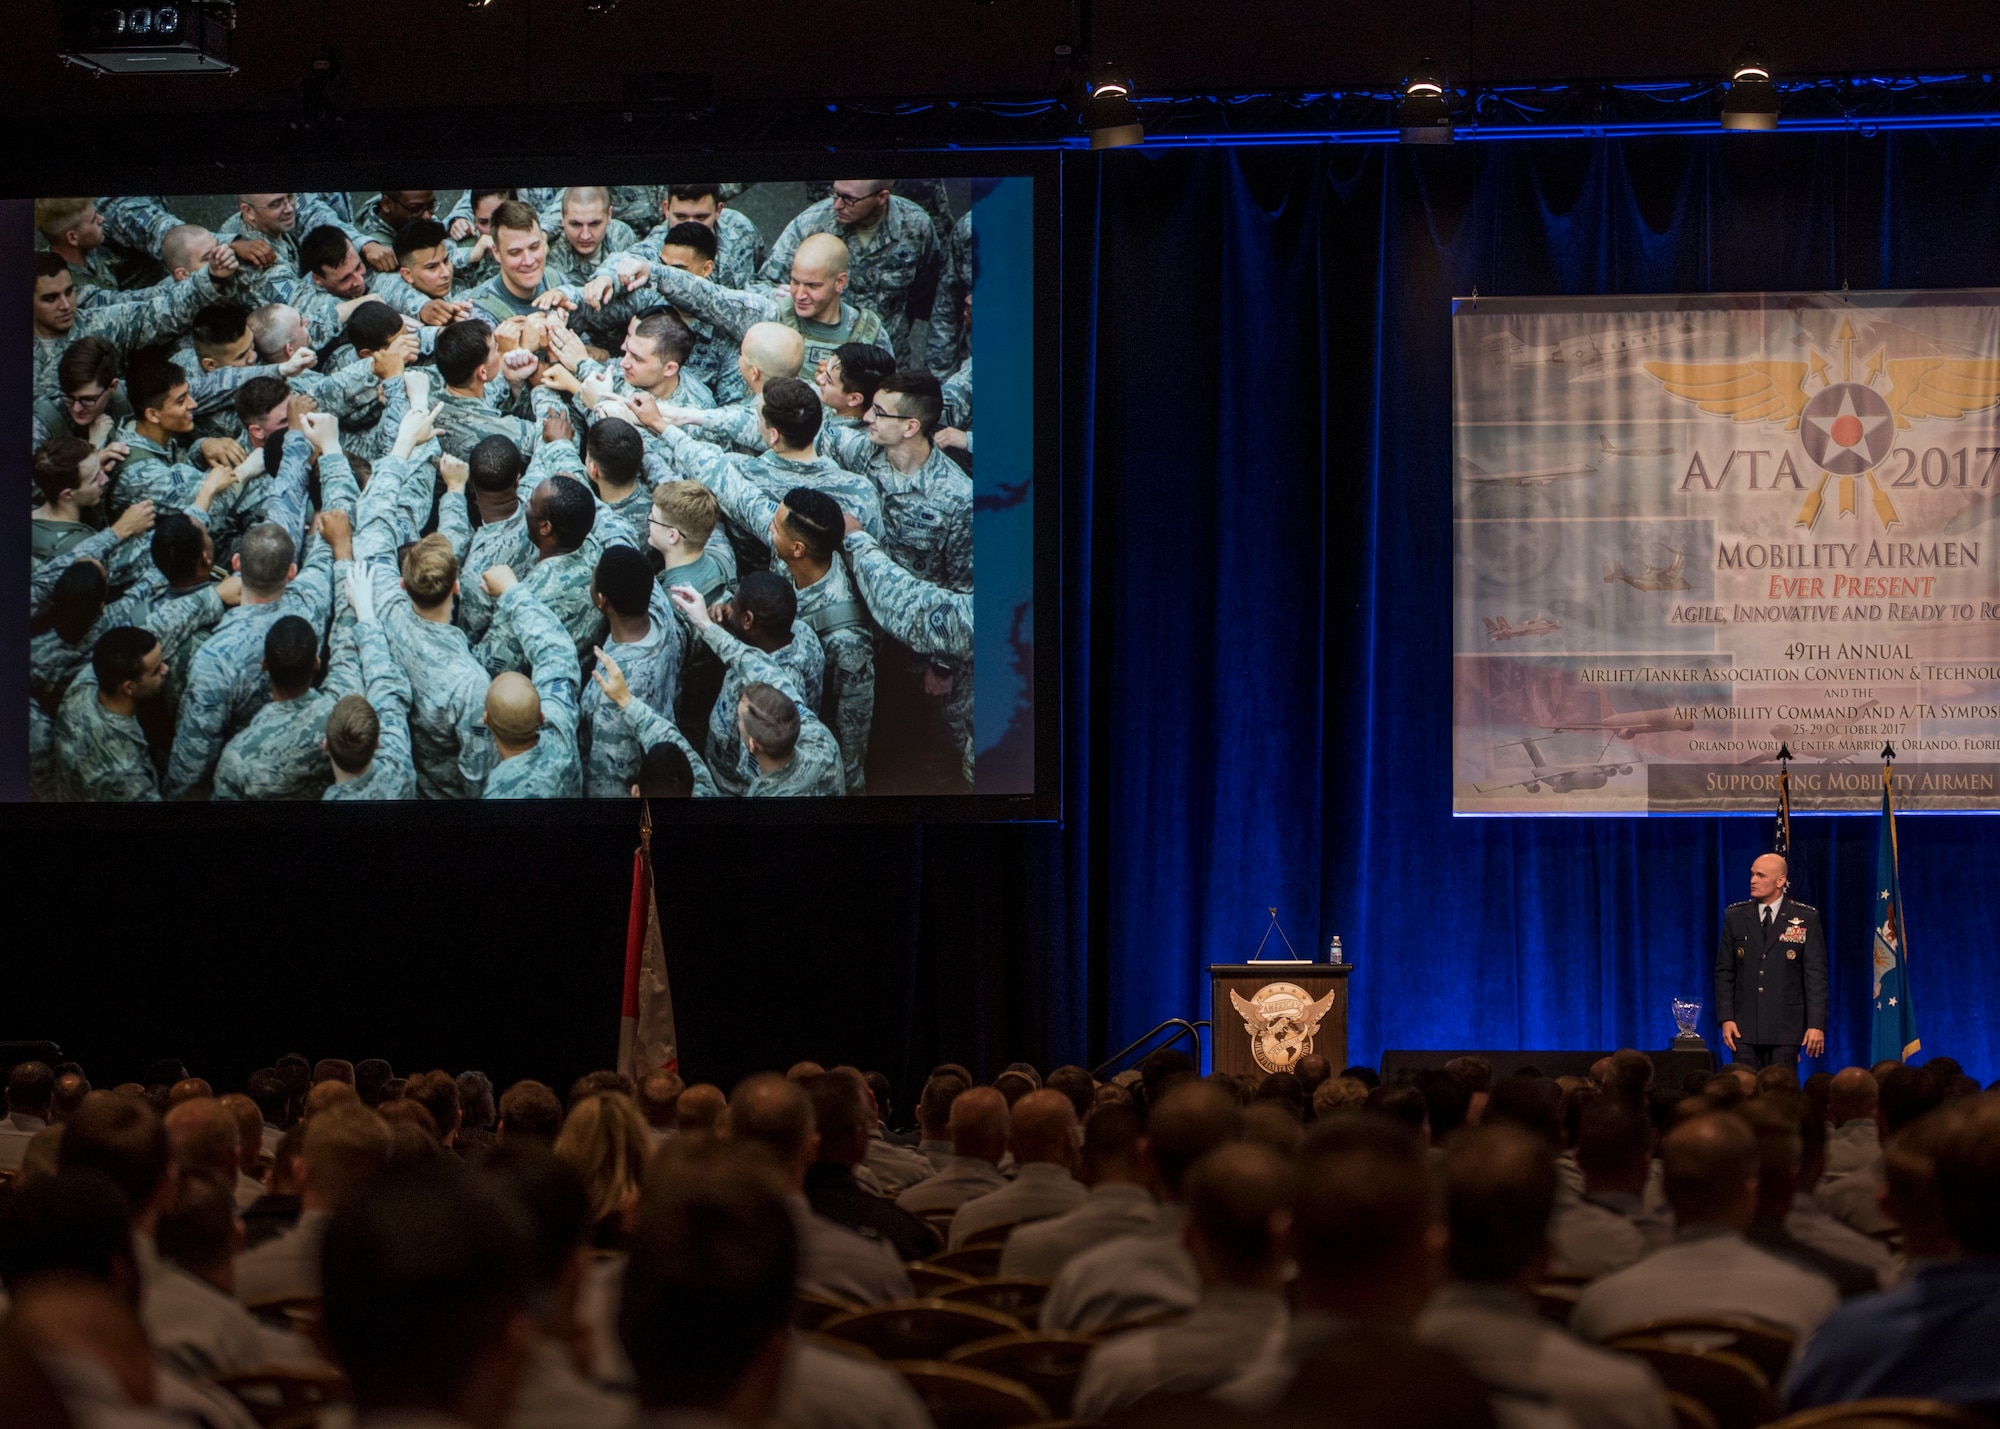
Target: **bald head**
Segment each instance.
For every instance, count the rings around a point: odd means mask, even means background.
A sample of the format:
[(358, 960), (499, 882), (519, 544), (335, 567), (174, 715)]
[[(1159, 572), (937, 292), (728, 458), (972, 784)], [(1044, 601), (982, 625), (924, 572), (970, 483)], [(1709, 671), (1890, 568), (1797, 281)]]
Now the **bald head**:
[(1849, 1067), (1835, 1074), (1830, 1083), (1827, 1110), (1829, 1119), (1837, 1126), (1849, 1121), (1875, 1118), (1879, 1102), (1879, 1085), (1870, 1071), (1859, 1067)]
[(1078, 1125), (1074, 1105), (1065, 1093), (1047, 1088), (1028, 1093), (1017, 1100), (1011, 1108), (1010, 1141), (1017, 1163), (1046, 1162), (1074, 1168), (1077, 1148), (1076, 1131)]
[(1719, 1225), (1741, 1230), (1747, 1227), (1755, 1211), (1760, 1157), (1757, 1139), (1743, 1118), (1731, 1113), (1712, 1113), (1694, 1117), (1671, 1130), (1661, 1143), (1667, 1197), (1681, 1226), (1700, 1224)]
[(1146, 1125), (1146, 1153), (1160, 1192), (1167, 1200), (1178, 1200), (1189, 1171), (1202, 1156), (1243, 1134), (1243, 1109), (1240, 1101), (1211, 1083), (1184, 1081), (1171, 1087), (1152, 1110)]
[(539, 694), (527, 676), (515, 671), (506, 671), (495, 677), (489, 687), (485, 704), (485, 723), (496, 739), (506, 744), (520, 746), (536, 742), (542, 717)]
[(168, 230), (162, 239), (161, 263), (178, 278), (187, 275), (204, 263), (218, 243), (209, 229), (195, 224), (182, 224)]
[(1788, 865), (1786, 859), (1774, 853), (1760, 856), (1752, 863), (1750, 884), (1752, 900), (1764, 902), (1776, 896), (1785, 888), (1788, 875)]
[(792, 270), (795, 275), (831, 279), (849, 272), (849, 252), (846, 243), (833, 234), (820, 233), (808, 236), (800, 244), (793, 259)]
[(241, 1138), (234, 1115), (219, 1101), (212, 1098), (186, 1099), (171, 1107), (164, 1120), (169, 1143), (175, 1161), (184, 1171), (197, 1170), (209, 1172), (233, 1188), (239, 1170)]
[(727, 1100), (721, 1089), (713, 1084), (702, 1083), (686, 1088), (680, 1095), (675, 1104), (676, 1124), (678, 1131), (684, 1136), (713, 1132), (727, 1105)]
[(169, 1089), (169, 1105), (173, 1106), (188, 1101), (213, 1097), (212, 1089), (206, 1081), (200, 1078), (188, 1077), (175, 1082)]
[(760, 381), (797, 377), (804, 364), (804, 338), (796, 330), (776, 322), (758, 322), (745, 331), (740, 347), (741, 360), (757, 373)]
[(949, 1126), (954, 1154), (983, 1160), (996, 1165), (1007, 1152), (1010, 1119), (1009, 1108), (1003, 1095), (991, 1087), (977, 1087), (961, 1093), (952, 1101)]
[(802, 1186), (805, 1170), (816, 1157), (818, 1139), (812, 1106), (801, 1086), (772, 1072), (751, 1076), (737, 1087), (729, 1099), (726, 1122), (729, 1139), (763, 1148), (783, 1167), (793, 1182)]
[(218, 1100), (231, 1115), (237, 1127), (239, 1169), (243, 1174), (254, 1175), (257, 1164), (263, 1153), (263, 1119), (261, 1109), (250, 1097), (242, 1093), (229, 1093)]

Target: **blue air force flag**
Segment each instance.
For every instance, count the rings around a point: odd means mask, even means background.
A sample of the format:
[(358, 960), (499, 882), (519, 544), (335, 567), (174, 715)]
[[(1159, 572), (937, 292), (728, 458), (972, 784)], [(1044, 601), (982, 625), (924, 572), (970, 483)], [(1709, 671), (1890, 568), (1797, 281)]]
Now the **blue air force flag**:
[(1907, 966), (1907, 933), (1900, 896), (1890, 768), (1885, 762), (1877, 864), (1873, 956), (1872, 1061), (1905, 1060), (1920, 1049)]

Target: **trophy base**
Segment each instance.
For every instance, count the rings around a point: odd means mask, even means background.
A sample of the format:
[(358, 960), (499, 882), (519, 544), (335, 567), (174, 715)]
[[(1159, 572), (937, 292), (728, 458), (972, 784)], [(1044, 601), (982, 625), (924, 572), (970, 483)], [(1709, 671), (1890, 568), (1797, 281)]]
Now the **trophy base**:
[(1697, 1034), (1689, 1033), (1674, 1037), (1670, 1050), (1677, 1051), (1708, 1051), (1706, 1042)]

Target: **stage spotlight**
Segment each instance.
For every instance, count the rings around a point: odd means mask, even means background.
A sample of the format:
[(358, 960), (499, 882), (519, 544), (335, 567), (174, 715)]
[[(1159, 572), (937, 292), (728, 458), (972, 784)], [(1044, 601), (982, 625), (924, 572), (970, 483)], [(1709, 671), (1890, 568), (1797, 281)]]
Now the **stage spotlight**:
[(1131, 86), (1121, 70), (1114, 65), (1107, 63), (1097, 67), (1087, 85), (1087, 94), (1082, 111), (1083, 124), (1089, 130), (1091, 149), (1099, 149), (1135, 145), (1144, 141), (1144, 130), (1133, 102)]
[(1453, 137), (1451, 108), (1442, 76), (1434, 61), (1425, 59), (1404, 83), (1402, 97), (1396, 110), (1401, 142), (1409, 143), (1450, 143)]
[(1753, 43), (1744, 45), (1731, 67), (1728, 93), (1721, 112), (1721, 123), (1724, 130), (1767, 131), (1777, 128), (1779, 108), (1778, 94), (1772, 80), (1770, 67), (1760, 48)]

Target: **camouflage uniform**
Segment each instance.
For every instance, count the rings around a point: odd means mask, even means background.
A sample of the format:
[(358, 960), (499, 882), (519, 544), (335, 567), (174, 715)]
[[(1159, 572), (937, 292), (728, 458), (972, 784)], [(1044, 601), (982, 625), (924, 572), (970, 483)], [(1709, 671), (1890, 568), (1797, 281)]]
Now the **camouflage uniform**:
[[(674, 393), (664, 400), (655, 399), (663, 407), (679, 410), (711, 410), (717, 405), (713, 392), (703, 378), (683, 366)], [(614, 359), (603, 363), (588, 358), (575, 369), (575, 375), (582, 381), (601, 374), (609, 379), (613, 394), (628, 402), (638, 389), (625, 379), (620, 364)]]
[(217, 800), (319, 800), (332, 782), (331, 765), (323, 746), (326, 719), (337, 700), (327, 691), (310, 689), (296, 698), (270, 701), (254, 714), (247, 725), (226, 743), (215, 769), (213, 797)]
[(331, 606), (332, 558), (326, 543), (314, 537), (299, 573), (277, 601), (240, 606), (229, 612), (195, 657), (184, 694), (164, 791), (170, 799), (197, 798), (205, 788), (228, 737), (244, 726), (270, 698), (269, 679), (261, 667), (265, 636), (278, 618), (297, 613), (318, 629), (325, 630)]
[(417, 783), (413, 760), (409, 715), (411, 687), (390, 650), (380, 620), (354, 623), (353, 632), (363, 676), (365, 696), (377, 715), (379, 727), (378, 745), (368, 767), (356, 778), (332, 783), (321, 797), (323, 801), (358, 801), (403, 800), (417, 798)]
[(182, 225), (182, 220), (167, 209), (161, 196), (134, 195), (130, 196), (99, 196), (94, 200), (104, 223), (106, 240), (110, 243), (129, 252), (161, 259), (165, 234)]
[(578, 667), (571, 644), (557, 618), (535, 599), (523, 582), (508, 591), (499, 602), (500, 624), (508, 628), (519, 646), (526, 651), (531, 675), (541, 702), (542, 726), (535, 747), (512, 758), (497, 761), (484, 781), (483, 798), (580, 798), (583, 794), (582, 771), (578, 753)]
[(972, 483), (942, 451), (934, 447), (925, 461), (910, 473), (900, 472), (864, 432), (842, 432), (831, 438), (831, 456), (849, 471), (868, 477), (881, 493), (885, 548), (897, 562), (924, 580), (956, 590), (973, 589)]
[(756, 771), (743, 791), (744, 797), (839, 797), (851, 791), (843, 785), (841, 751), (830, 732), (808, 711), (802, 711), (799, 735), (791, 757), (779, 769), (766, 773), (751, 760)]
[(535, 292), (526, 299), (518, 298), (507, 287), (503, 277), (497, 270), (492, 277), (470, 289), (463, 296), (463, 300), (472, 302), (476, 314), (495, 325), (510, 317), (530, 315), (538, 311), (532, 299), (552, 291), (561, 292), (575, 305), (582, 307), (581, 285), (553, 281), (559, 276), (551, 265), (546, 267)]
[[(408, 723), (417, 797), (428, 799), (477, 798), (484, 771), (482, 761), (491, 746), (484, 746), (469, 764), (463, 757), (478, 740), (475, 734), (491, 678), (473, 654), (465, 630), (420, 617), (386, 561), (365, 563), (375, 591), (380, 622), (388, 648), (407, 679), (410, 690)], [(376, 709), (386, 728), (387, 717), (380, 705)]]
[(640, 241), (631, 226), (615, 217), (608, 223), (598, 251), (590, 255), (579, 254), (570, 244), (563, 232), (559, 214), (551, 225), (545, 218), (548, 251), (547, 272), (564, 284), (583, 285), (598, 271), (607, 256), (634, 248)]
[[(904, 367), (921, 366), (928, 347), (932, 306), (943, 263), (937, 228), (929, 215), (913, 201), (891, 193), (888, 207), (872, 232), (864, 235), (836, 219), (831, 197), (815, 203), (796, 216), (778, 237), (760, 273), (765, 283), (789, 283), (792, 262), (803, 239), (822, 232), (840, 237), (849, 249), (849, 277), (845, 298), (857, 307), (879, 314), (890, 341), (879, 344), (890, 348)], [(877, 341), (872, 337), (855, 337), (856, 341)], [(808, 368), (817, 361), (809, 355)]]
[[(39, 393), (34, 400), (32, 410), (31, 450), (37, 450), (54, 436), (65, 436), (89, 440), (89, 425), (79, 426), (69, 418), (67, 410), (57, 395)], [(115, 424), (128, 421), (133, 414), (123, 388), (118, 386), (111, 394), (104, 408)]]
[(290, 232), (274, 235), (250, 228), (243, 220), (240, 210), (214, 230), (217, 240), (225, 245), (239, 238), (264, 241), (274, 249), (276, 258), (271, 266), (258, 271), (263, 281), (283, 291), (293, 291), (306, 277), (299, 260), (299, 244), (304, 235), (319, 227), (330, 225), (341, 229), (358, 250), (365, 241), (351, 224), (316, 194), (295, 193), (296, 219)]
[(734, 576), (724, 570), (713, 554), (713, 548), (728, 544), (718, 531), (705, 546), (702, 556), (687, 565), (664, 569), (657, 578), (657, 587), (664, 592), (675, 585), (688, 584), (702, 594), (705, 605), (712, 605), (725, 596), (734, 582)]
[(52, 337), (33, 336), (33, 395), (55, 397), (61, 392), (56, 370), (66, 349), (83, 336), (98, 336), (108, 341), (122, 358), (128, 358), (134, 350), (186, 331), (200, 309), (222, 296), (206, 266), (180, 282), (160, 284), (143, 299), (78, 310), (69, 332)]
[[(495, 394), (495, 387), (507, 387), (502, 378), (478, 398), (466, 397), (441, 388), (434, 388), (433, 402), (442, 406), (434, 425), (437, 439), (444, 452), (461, 460), (468, 460), (471, 449), (487, 436), (501, 435), (513, 442), (525, 458), (532, 460), (541, 445), (541, 422), (519, 414), (519, 398), (509, 388), (505, 400), (512, 411), (504, 410)], [(557, 395), (547, 389), (530, 389), (544, 393), (553, 401)]]
[(67, 267), (76, 291), (78, 310), (127, 300), (127, 295), (121, 290), (108, 252), (101, 246), (85, 255), (83, 263), (69, 262)]
[[(662, 743), (671, 743), (687, 757), (692, 772), (694, 797), (717, 797), (719, 792), (705, 762), (687, 741), (672, 719), (635, 697), (620, 710), (615, 711), (626, 727), (623, 737), (642, 753)], [(629, 781), (626, 788), (619, 790), (617, 797), (629, 796)]]
[(93, 535), (98, 529), (82, 521), (62, 521), (36, 517), (31, 519), (31, 568), (38, 568), (47, 561), (65, 553)]
[[(870, 534), (881, 535), (883, 528), (881, 500), (874, 482), (848, 470), (826, 456), (804, 461), (781, 456), (765, 447), (760, 436), (761, 422), (754, 408), (718, 409), (715, 423), (707, 419), (675, 429), (683, 440), (694, 435), (706, 440), (720, 434), (739, 444), (746, 430), (757, 444), (751, 451), (756, 460), (732, 462), (732, 470), (776, 501), (781, 501), (787, 491), (801, 486), (832, 495), (845, 514), (852, 515)], [(676, 453), (673, 459), (681, 468), (700, 460), (694, 448), (647, 434), (654, 449)]]
[[(726, 288), (747, 288), (756, 283), (766, 255), (766, 244), (754, 221), (739, 211), (725, 207), (721, 211), (714, 231), (718, 250), (710, 280)], [(660, 209), (657, 201), (653, 209), (655, 223), (644, 237), (626, 248), (610, 250), (612, 258), (629, 253), (657, 266), (669, 225), (659, 219)], [(600, 274), (610, 274), (612, 264), (608, 259), (596, 270)]]
[(968, 356), (942, 383), (943, 406), (941, 424), (971, 433), (973, 422), (972, 358)]
[(770, 654), (751, 646), (712, 621), (699, 628), (703, 641), (721, 660), (725, 668), (723, 684), (710, 714), (705, 760), (720, 792), (740, 796), (756, 772), (754, 762), (743, 744), (737, 725), (737, 706), (745, 685), (765, 682), (785, 692), (800, 708), (803, 719), (817, 719), (812, 713), (819, 700), (824, 657), (817, 635), (802, 623), (795, 624), (789, 644)]
[(942, 270), (930, 316), (930, 333), (926, 361), (930, 371), (942, 379), (970, 357), (969, 337), (964, 324), (965, 300), (971, 290), (971, 214), (958, 218), (944, 247)]
[(193, 443), (171, 440), (164, 446), (138, 432), (135, 425), (116, 428), (110, 440), (128, 445), (129, 454), (115, 471), (114, 478), (105, 493), (103, 503), (108, 518), (115, 519), (141, 500), (151, 500), (159, 512), (177, 508), (191, 499), (208, 473), (190, 463), (196, 454)]
[(53, 628), (32, 636), (29, 643), (30, 694), (49, 712), (57, 708), (70, 682), (89, 662), (98, 638), (104, 631), (121, 626), (142, 626), (157, 602), (157, 582), (145, 580), (122, 598), (105, 606), (94, 624), (72, 645)]
[(95, 673), (87, 668), (70, 687), (54, 723), (56, 798), (66, 802), (124, 802), (159, 801), (162, 797), (158, 773), (145, 732), (136, 716), (117, 713), (101, 706)]
[[(645, 748), (637, 743), (629, 721), (593, 679), (585, 684), (582, 699), (581, 749), (586, 765), (586, 798), (627, 798)], [(611, 641), (602, 647), (623, 673), (636, 703), (642, 703), (670, 720), (677, 698), (682, 651), (682, 626), (655, 587), (649, 632), (642, 640), (629, 644)]]
[[(823, 696), (814, 709), (836, 731), (848, 791), (865, 793), (864, 767), (875, 702), (874, 643), (866, 609), (855, 597), (842, 557), (835, 552), (825, 576), (797, 590), (797, 620), (817, 634), (825, 656)], [(782, 500), (745, 477), (761, 463), (727, 457), (668, 428), (667, 444), (680, 467), (715, 493), (723, 512), (752, 533), (767, 534)], [(773, 558), (772, 569), (795, 579), (781, 561)]]
[(920, 655), (963, 661), (969, 669), (973, 657), (974, 601), (972, 593), (953, 591), (925, 582), (896, 563), (876, 540), (865, 532), (852, 532), (845, 537), (844, 548), (852, 564), (853, 579), (875, 620), (886, 633)]
[(746, 331), (758, 322), (770, 321), (792, 328), (801, 334), (805, 350), (802, 372), (810, 373), (844, 343), (859, 342), (889, 347), (889, 335), (883, 319), (873, 310), (860, 308), (844, 300), (840, 303), (838, 324), (823, 324), (798, 317), (787, 293), (759, 288), (728, 289), (673, 268), (656, 266), (652, 275), (654, 284), (669, 303), (704, 320), (737, 345)]

